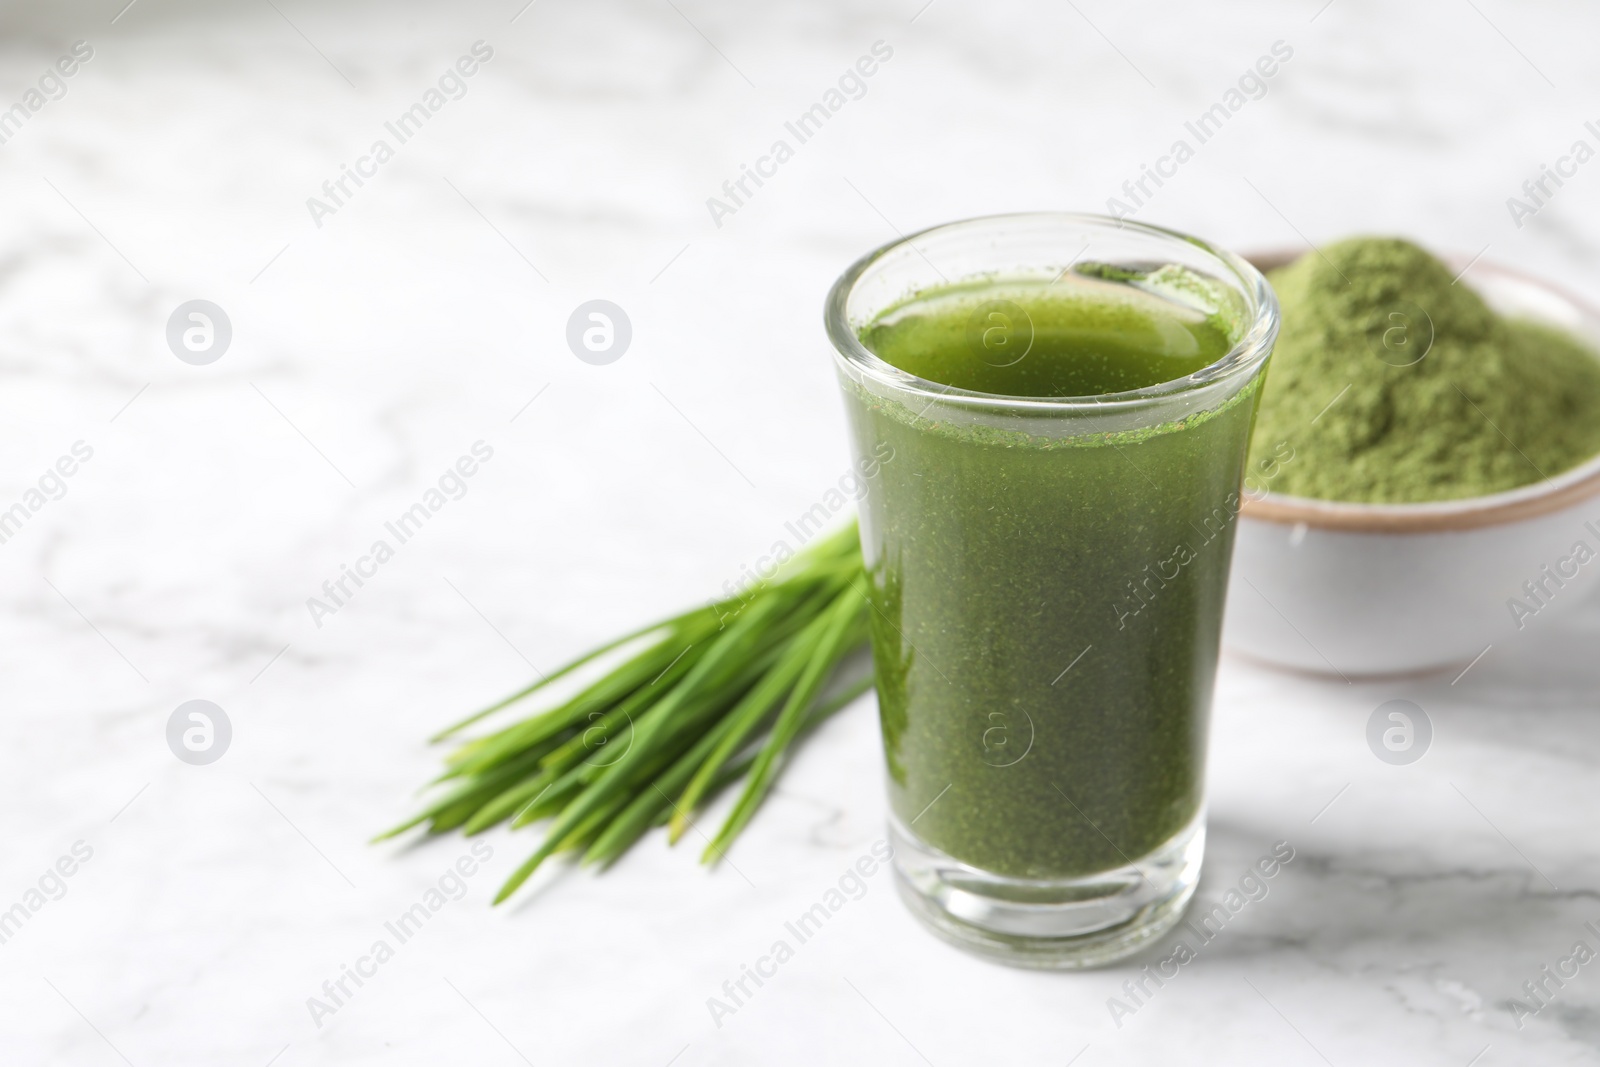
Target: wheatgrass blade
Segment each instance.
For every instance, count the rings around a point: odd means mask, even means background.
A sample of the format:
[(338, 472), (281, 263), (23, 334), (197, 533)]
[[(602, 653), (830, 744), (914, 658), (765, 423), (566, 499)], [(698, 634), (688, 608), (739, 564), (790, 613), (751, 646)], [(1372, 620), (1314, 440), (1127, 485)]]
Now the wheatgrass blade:
[(544, 843), (512, 874), (494, 900), (498, 904), (515, 891), (576, 827), (594, 811), (610, 803), (625, 787), (627, 777), (638, 763), (645, 759), (669, 715), (710, 680), (727, 663), (737, 664), (759, 638), (760, 628), (788, 601), (784, 596), (769, 596), (748, 607), (712, 641), (711, 647), (685, 678), (660, 702), (634, 724), (632, 747), (588, 788), (563, 809), (547, 832)]
[(676, 803), (677, 812), (670, 824), (669, 841), (676, 842), (687, 828), (689, 817), (720, 768), (733, 756), (770, 711), (794, 685), (812, 656), (827, 627), (828, 617), (825, 613), (812, 619), (785, 651), (781, 660), (729, 715), (729, 728), (714, 749), (709, 751), (706, 758)]
[(469, 836), (509, 820), (512, 828), (551, 818), (538, 848), (505, 882), (494, 902), (506, 900), (551, 855), (580, 852), (583, 862), (610, 866), (655, 824), (671, 823), (674, 841), (695, 809), (743, 777), (746, 786), (709, 850), (720, 854), (752, 817), (775, 780), (784, 753), (794, 742), (865, 689), (870, 677), (822, 699), (846, 649), (864, 643), (860, 597), (852, 587), (863, 574), (858, 535), (854, 522), (816, 541), (754, 587), (609, 640), (520, 691), (438, 733), (438, 741), (537, 694), (588, 666), (596, 676), (568, 696), (482, 736), (457, 743), (437, 784), (451, 787), (385, 838), (426, 823), (431, 834), (461, 828)]
[(776, 774), (777, 760), (800, 730), (809, 706), (821, 690), (835, 666), (845, 653), (852, 636), (860, 633), (865, 616), (866, 602), (858, 590), (849, 586), (828, 611), (828, 628), (815, 653), (780, 714), (747, 779), (744, 790), (724, 825), (702, 855), (702, 862), (713, 862), (725, 852), (727, 847), (752, 817)]

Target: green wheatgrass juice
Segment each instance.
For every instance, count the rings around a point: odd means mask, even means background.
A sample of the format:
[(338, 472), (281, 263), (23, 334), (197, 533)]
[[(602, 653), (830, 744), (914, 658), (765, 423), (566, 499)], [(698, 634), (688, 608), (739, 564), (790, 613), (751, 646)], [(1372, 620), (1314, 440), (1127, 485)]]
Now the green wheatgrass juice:
[[(893, 451), (862, 505), (862, 532), (874, 603), (872, 634), (892, 805), (899, 822), (928, 845), (986, 872), (1028, 879), (1067, 878), (1117, 868), (1154, 851), (1194, 821), (1202, 805), (1205, 739), (1245, 447), (1261, 381), (1256, 375), (1230, 396), (1157, 426), (1065, 436), (921, 412), (857, 386), (846, 390), (852, 426), (863, 456), (887, 443)], [(1011, 397), (1098, 397), (1175, 381), (1215, 363), (1233, 348), (1243, 327), (1192, 297), (1205, 283), (1181, 270), (1162, 280), (1108, 268), (1080, 268), (1057, 279), (995, 278), (920, 292), (886, 310), (858, 332), (863, 345), (891, 366), (941, 385)]]

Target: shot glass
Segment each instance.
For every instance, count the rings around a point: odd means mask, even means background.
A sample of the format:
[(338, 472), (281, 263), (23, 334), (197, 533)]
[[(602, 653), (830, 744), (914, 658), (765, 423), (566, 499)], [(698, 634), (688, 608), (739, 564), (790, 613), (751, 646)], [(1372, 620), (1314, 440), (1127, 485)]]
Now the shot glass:
[[(1277, 301), (1262, 275), (1239, 257), (1179, 233), (1104, 217), (1049, 213), (980, 218), (936, 227), (886, 245), (853, 264), (832, 288), (824, 309), (857, 457), (876, 468), (861, 503), (860, 536), (869, 578), (873, 649), (888, 781), (897, 886), (912, 911), (936, 933), (963, 947), (1026, 967), (1073, 968), (1101, 965), (1129, 954), (1177, 923), (1198, 881), (1204, 845), (1204, 784), (1208, 721), (1245, 457), (1263, 374), (1278, 329)], [(1201, 309), (1227, 324), (1227, 353), (1197, 372), (1142, 388), (1090, 396), (1017, 396), (974, 391), (915, 376), (883, 360), (862, 342), (863, 330), (923, 292), (1059, 279), (1091, 259), (1098, 278), (1179, 278), (1174, 308)], [(1026, 358), (1027, 324), (999, 301), (969, 329), (975, 359)]]

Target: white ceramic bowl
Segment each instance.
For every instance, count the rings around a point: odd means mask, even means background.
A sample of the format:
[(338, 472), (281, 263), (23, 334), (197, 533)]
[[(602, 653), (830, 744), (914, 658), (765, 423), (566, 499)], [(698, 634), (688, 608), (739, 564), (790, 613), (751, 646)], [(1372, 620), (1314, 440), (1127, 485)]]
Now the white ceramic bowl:
[[(1494, 645), (1545, 625), (1592, 590), (1600, 573), (1600, 460), (1598, 456), (1556, 477), (1508, 492), (1453, 501), (1407, 505), (1338, 503), (1266, 493), (1245, 501), (1240, 514), (1224, 635), (1225, 646), (1249, 657), (1292, 668), (1350, 678), (1466, 666)], [(1600, 313), (1545, 283), (1480, 260), (1464, 278), (1498, 310), (1550, 322), (1584, 338), (1600, 351)], [(1250, 258), (1259, 268), (1277, 267), (1291, 256), (1265, 255)]]

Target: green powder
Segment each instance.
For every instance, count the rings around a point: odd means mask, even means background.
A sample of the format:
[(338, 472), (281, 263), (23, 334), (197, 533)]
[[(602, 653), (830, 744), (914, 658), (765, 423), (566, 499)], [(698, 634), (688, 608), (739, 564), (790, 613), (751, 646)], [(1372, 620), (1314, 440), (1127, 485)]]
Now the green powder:
[(1271, 361), (1252, 442), (1251, 471), (1274, 470), (1267, 488), (1276, 493), (1334, 500), (1399, 503), (1460, 498), (1504, 491), (1559, 474), (1600, 451), (1600, 359), (1582, 342), (1551, 326), (1499, 316), (1445, 265), (1414, 244), (1392, 238), (1355, 238), (1329, 246), (1268, 275), (1282, 303), (1282, 331)]

